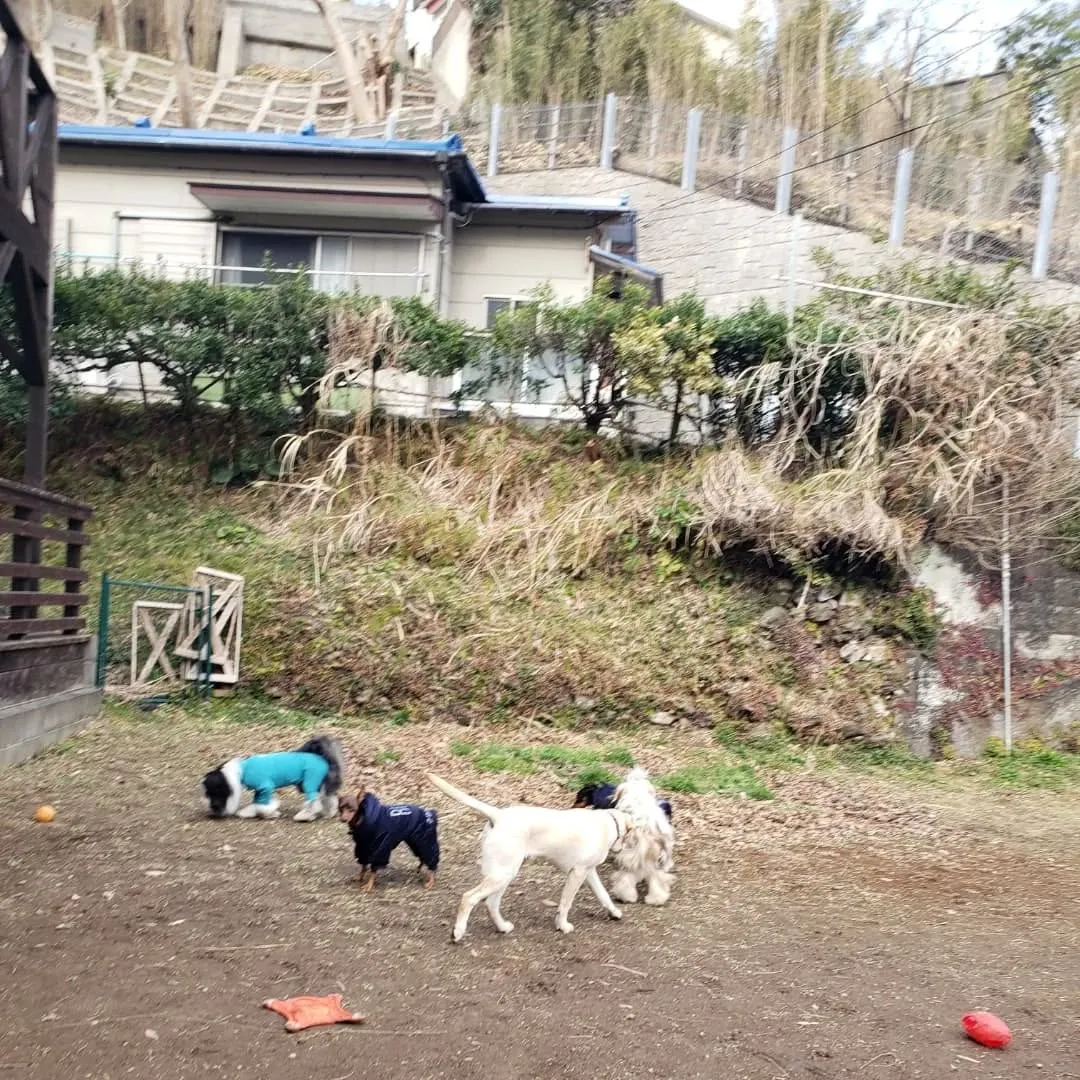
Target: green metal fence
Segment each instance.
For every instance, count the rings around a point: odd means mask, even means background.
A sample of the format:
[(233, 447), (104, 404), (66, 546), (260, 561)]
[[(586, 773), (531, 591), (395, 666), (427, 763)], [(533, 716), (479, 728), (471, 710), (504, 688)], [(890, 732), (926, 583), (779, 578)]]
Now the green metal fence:
[[(102, 575), (98, 615), (98, 642), (96, 685), (107, 693), (158, 704), (193, 692), (206, 698), (212, 691), (212, 644), (210, 631), (214, 612), (214, 589), (111, 578), (107, 572)], [(177, 655), (177, 649), (185, 638), (192, 638), (192, 646), (182, 650), (186, 655)]]

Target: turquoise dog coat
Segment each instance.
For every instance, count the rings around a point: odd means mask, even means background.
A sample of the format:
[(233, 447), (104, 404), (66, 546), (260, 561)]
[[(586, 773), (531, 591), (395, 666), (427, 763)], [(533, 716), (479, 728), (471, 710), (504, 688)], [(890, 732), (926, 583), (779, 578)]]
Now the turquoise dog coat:
[(254, 791), (254, 803), (266, 806), (273, 801), (276, 789), (296, 786), (302, 791), (305, 801), (310, 802), (319, 796), (321, 787), (331, 767), (325, 758), (316, 754), (293, 751), (252, 756), (244, 760), (239, 778), (243, 786)]

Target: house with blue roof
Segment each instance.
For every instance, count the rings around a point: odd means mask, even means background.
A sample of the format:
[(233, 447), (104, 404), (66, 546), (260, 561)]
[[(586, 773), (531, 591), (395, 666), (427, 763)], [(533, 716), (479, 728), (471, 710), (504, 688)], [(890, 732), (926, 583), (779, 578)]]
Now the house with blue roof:
[[(420, 296), (447, 316), (467, 321), (481, 332), (491, 327), (498, 312), (523, 302), (538, 285), (549, 284), (559, 298), (574, 302), (589, 294), (597, 272), (644, 280), (660, 289), (656, 274), (626, 256), (626, 238), (633, 235), (633, 213), (626, 199), (489, 194), (457, 135), (438, 141), (372, 140), (320, 136), (310, 128), (303, 134), (153, 128), (144, 122), (130, 127), (60, 126), (54, 237), (59, 254), (78, 266), (140, 266), (173, 276), (206, 275), (225, 284), (250, 287), (265, 282), (269, 273), (304, 267), (315, 287), (334, 293), (354, 291), (387, 297)], [(379, 397), (382, 406), (402, 414), (431, 415), (447, 410), (456, 383), (385, 371)], [(560, 387), (537, 385), (537, 372), (523, 371), (523, 378), (490, 390), (491, 403), (528, 418), (558, 416)], [(121, 395), (140, 387), (138, 372), (118, 371), (107, 388)]]

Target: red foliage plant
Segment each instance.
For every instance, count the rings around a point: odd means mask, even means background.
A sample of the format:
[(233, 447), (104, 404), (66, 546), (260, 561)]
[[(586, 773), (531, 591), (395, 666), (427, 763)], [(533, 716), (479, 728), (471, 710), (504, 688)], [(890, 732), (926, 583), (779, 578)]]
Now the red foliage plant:
[[(999, 649), (993, 646), (986, 631), (973, 627), (949, 628), (940, 636), (935, 658), (944, 686), (953, 693), (942, 718), (948, 722), (992, 715), (1003, 709), (1002, 657)], [(1080, 678), (1080, 660), (1037, 661), (1014, 657), (1012, 671), (1013, 701), (1030, 700), (1046, 694), (1071, 679)]]

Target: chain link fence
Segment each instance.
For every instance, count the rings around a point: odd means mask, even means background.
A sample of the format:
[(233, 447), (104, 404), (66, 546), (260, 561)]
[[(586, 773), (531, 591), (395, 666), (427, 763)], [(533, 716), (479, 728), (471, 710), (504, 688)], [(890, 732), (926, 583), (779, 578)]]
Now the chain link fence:
[[(889, 236), (896, 200), (898, 164), (905, 149), (912, 151), (912, 168), (906, 208), (905, 243), (941, 254), (981, 261), (1031, 263), (1038, 233), (1042, 166), (1035, 162), (1013, 163), (942, 149), (951, 143), (974, 145), (960, 121), (944, 127), (922, 146), (912, 135), (870, 138), (860, 122), (834, 125), (817, 134), (786, 133), (780, 123), (758, 118), (752, 122), (714, 110), (700, 110), (694, 188), (774, 209), (785, 167), (792, 169), (790, 210), (800, 210), (808, 220), (859, 230), (881, 241)], [(496, 107), (478, 102), (446, 121), (444, 129), (458, 132), (481, 172), (489, 171), (492, 138), (496, 143), (495, 171), (505, 173), (599, 166), (604, 138), (604, 102)], [(689, 109), (679, 104), (619, 98), (615, 111), (612, 164), (618, 170), (680, 185), (688, 155)], [(1051, 275), (1080, 282), (1080, 179), (1067, 178), (1060, 184), (1048, 263)], [(973, 111), (971, 125), (988, 127), (985, 107)], [(785, 158), (784, 143), (795, 145)]]
[(214, 589), (115, 579), (106, 574), (102, 578), (97, 621), (98, 643), (96, 685), (107, 693), (128, 700), (158, 703), (188, 694), (210, 695), (213, 671), (210, 629), (214, 613)]

